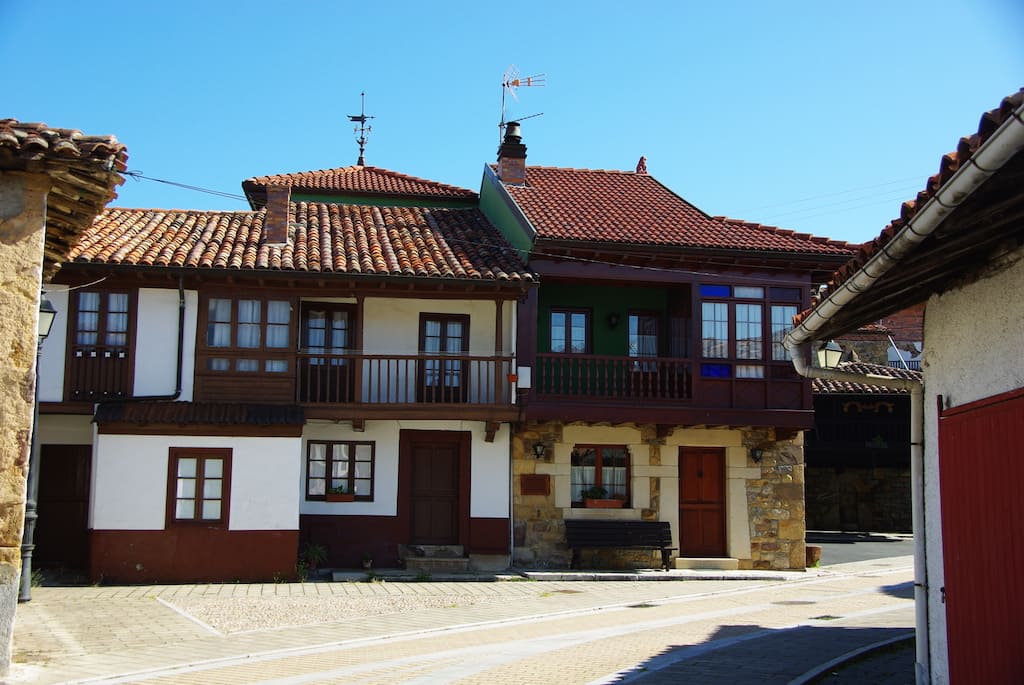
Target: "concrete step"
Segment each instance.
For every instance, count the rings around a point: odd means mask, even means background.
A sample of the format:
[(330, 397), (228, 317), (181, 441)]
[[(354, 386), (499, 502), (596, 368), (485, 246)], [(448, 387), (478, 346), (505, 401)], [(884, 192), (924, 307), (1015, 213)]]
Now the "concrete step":
[(421, 558), (460, 558), (465, 557), (465, 551), (463, 546), (459, 545), (416, 545), (409, 544), (398, 546), (398, 554), (400, 559)]
[(726, 570), (738, 570), (738, 559), (732, 558), (704, 558), (678, 557), (675, 561), (675, 569), (703, 569)]
[(465, 557), (425, 557), (405, 557), (404, 561), (407, 570), (433, 575), (456, 573), (466, 573), (469, 569), (469, 559)]

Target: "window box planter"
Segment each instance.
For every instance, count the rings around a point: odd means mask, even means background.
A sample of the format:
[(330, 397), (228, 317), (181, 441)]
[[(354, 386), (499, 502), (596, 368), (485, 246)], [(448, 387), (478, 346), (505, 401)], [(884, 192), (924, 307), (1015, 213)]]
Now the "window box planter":
[(624, 500), (618, 499), (608, 499), (588, 498), (584, 498), (584, 506), (587, 508), (596, 508), (613, 509), (622, 508), (624, 504)]
[(355, 493), (326, 493), (326, 501), (331, 502), (350, 502), (354, 501), (355, 497)]

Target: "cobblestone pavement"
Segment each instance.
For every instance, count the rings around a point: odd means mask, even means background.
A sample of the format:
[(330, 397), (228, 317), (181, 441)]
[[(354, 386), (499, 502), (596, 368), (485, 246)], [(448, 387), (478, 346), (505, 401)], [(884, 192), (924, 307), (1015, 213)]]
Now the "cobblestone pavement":
[(904, 557), (830, 568), (774, 582), (737, 573), (736, 579), (681, 582), (404, 582), (34, 588), (32, 601), (18, 606), (15, 629), (15, 663), (9, 683), (272, 683), (279, 685), (334, 683), (587, 684), (639, 681), (648, 685), (716, 677), (733, 682), (786, 683), (847, 651), (913, 630), (912, 559)]

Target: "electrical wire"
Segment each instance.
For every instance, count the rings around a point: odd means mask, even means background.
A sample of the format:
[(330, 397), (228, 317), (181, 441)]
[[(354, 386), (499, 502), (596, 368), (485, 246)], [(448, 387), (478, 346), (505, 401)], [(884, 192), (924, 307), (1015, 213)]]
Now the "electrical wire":
[(242, 195), (209, 189), (201, 187), (168, 180), (145, 176), (143, 171), (130, 170), (121, 173), (136, 180), (148, 180), (185, 189), (231, 199), (246, 201), (246, 197)]

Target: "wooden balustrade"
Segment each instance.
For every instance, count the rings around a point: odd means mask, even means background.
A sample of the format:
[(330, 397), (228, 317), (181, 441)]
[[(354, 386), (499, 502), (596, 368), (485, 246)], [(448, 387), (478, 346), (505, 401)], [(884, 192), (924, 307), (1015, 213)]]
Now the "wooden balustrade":
[(548, 353), (537, 355), (534, 385), (538, 396), (607, 399), (630, 401), (672, 401), (692, 399), (692, 363), (687, 359), (651, 357), (631, 357)]
[(128, 350), (123, 347), (89, 346), (72, 346), (70, 361), (68, 367), (68, 383), (69, 401), (96, 401), (130, 396), (129, 381), (131, 377)]

